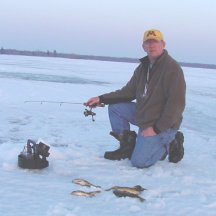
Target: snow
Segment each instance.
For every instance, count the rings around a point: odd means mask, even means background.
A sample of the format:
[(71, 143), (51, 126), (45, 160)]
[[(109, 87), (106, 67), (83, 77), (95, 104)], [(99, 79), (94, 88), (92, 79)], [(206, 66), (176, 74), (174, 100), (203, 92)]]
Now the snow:
[[(181, 129), (185, 137), (185, 155), (182, 161), (177, 164), (169, 163), (167, 159), (158, 163), (147, 169), (139, 169), (132, 167), (129, 160), (113, 161), (106, 160), (102, 157), (105, 151), (117, 149), (118, 143), (109, 135), (110, 127), (107, 112), (107, 107), (95, 109), (95, 122), (91, 122), (91, 117), (84, 117), (83, 112), (86, 108), (81, 104), (74, 104), (36, 103), (26, 103), (25, 101), (37, 100), (62, 101), (77, 103), (82, 103), (91, 97), (120, 88), (132, 75), (137, 64), (52, 58), (0, 55), (0, 99), (1, 103), (0, 132), (0, 195), (0, 211), (2, 216), (23, 216), (27, 215), (36, 216), (63, 216), (126, 215), (189, 215), (194, 216), (205, 215), (216, 215), (216, 150), (215, 146), (216, 142), (216, 116), (215, 112), (216, 102), (216, 71), (208, 69), (183, 68), (187, 84), (187, 103)], [(17, 167), (17, 157), (26, 143), (28, 139), (38, 140), (50, 145), (49, 167), (41, 170), (28, 170)], [(118, 198), (110, 191), (104, 190), (116, 185), (121, 186), (131, 186), (140, 185), (148, 189), (140, 195), (147, 200), (143, 203), (135, 198)], [(92, 198), (77, 197), (70, 194), (74, 190), (94, 191), (96, 188), (87, 188), (71, 183), (74, 178), (82, 178), (102, 187), (101, 193)]]

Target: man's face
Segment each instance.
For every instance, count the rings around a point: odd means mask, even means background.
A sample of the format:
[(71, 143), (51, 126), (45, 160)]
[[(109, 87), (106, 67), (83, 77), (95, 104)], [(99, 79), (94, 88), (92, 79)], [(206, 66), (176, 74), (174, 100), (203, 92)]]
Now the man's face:
[(142, 45), (145, 52), (146, 52), (150, 59), (155, 59), (159, 57), (163, 52), (165, 46), (165, 42), (163, 41), (158, 41), (153, 39), (149, 39), (149, 40), (143, 42), (143, 45)]

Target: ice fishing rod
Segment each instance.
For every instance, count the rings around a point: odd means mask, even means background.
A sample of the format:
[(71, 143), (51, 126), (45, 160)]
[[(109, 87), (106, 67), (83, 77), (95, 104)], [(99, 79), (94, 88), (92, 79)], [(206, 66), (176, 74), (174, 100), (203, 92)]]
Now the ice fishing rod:
[[(24, 101), (24, 103), (41, 103), (39, 104), (47, 103), (51, 103), (60, 104), (60, 106), (63, 104), (78, 105), (82, 105), (86, 106), (85, 103), (78, 102), (74, 102), (58, 101), (54, 101), (43, 100), (39, 101)], [(99, 107), (103, 107), (106, 105), (102, 103), (100, 104), (96, 104), (92, 106), (88, 109), (86, 108), (84, 112), (85, 117), (89, 116), (89, 114), (92, 118), (92, 121), (95, 121), (94, 116), (97, 114), (91, 110), (94, 108)]]
[(44, 100), (38, 101), (34, 100), (36, 101), (24, 101), (24, 103), (42, 103), (40, 104), (47, 103), (55, 103), (60, 105), (61, 106), (63, 104), (75, 104), (79, 105), (80, 104), (84, 105), (84, 103), (78, 102), (73, 102), (59, 101), (52, 101)]

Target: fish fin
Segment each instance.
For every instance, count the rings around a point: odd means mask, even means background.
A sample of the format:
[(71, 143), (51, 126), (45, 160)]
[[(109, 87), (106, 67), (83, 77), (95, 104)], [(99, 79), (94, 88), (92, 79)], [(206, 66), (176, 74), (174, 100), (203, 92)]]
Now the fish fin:
[(143, 202), (145, 201), (145, 199), (139, 196), (136, 197), (139, 198), (140, 201)]
[(148, 189), (141, 187), (143, 186), (137, 185), (133, 187), (140, 191), (143, 191)]
[(91, 185), (96, 188), (101, 188), (101, 186)]

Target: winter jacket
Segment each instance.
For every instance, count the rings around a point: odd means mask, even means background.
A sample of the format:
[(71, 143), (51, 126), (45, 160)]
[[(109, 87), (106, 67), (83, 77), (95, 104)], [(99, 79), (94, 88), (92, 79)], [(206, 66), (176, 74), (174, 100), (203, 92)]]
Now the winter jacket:
[(145, 129), (149, 127), (153, 127), (156, 133), (162, 132), (170, 128), (178, 129), (181, 123), (182, 119), (182, 114), (184, 110), (185, 106), (185, 100), (186, 86), (183, 72), (181, 68), (175, 60), (170, 56), (166, 50), (164, 50), (163, 54), (159, 57), (153, 65), (149, 72), (150, 76), (148, 83), (147, 93), (146, 96), (143, 96), (145, 86), (147, 83), (147, 72), (150, 64), (149, 60), (147, 56), (139, 60), (142, 62), (139, 65), (135, 70), (133, 75), (126, 85), (122, 88), (114, 92), (109, 93), (99, 96), (101, 102), (106, 104), (110, 104), (129, 101), (136, 99), (136, 120), (137, 124), (140, 128)]

